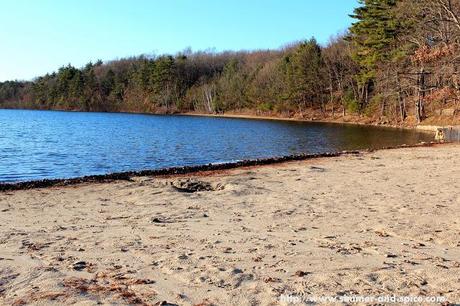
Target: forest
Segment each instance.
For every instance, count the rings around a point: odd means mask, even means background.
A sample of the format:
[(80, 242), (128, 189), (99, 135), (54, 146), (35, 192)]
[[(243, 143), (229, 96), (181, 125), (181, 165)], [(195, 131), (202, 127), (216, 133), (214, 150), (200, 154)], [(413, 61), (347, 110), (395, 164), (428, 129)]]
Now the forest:
[(0, 83), (0, 107), (7, 108), (160, 113), (185, 113), (190, 112), (215, 114), (234, 113), (314, 119), (357, 118), (378, 123), (403, 125), (440, 120), (444, 122), (460, 121), (460, 0), (359, 0), (360, 5), (350, 16), (355, 20), (346, 32), (332, 37), (327, 44), (321, 45), (314, 38), (290, 44), (276, 50), (234, 51), (222, 52), (184, 50), (174, 55), (145, 55), (104, 62), (100, 61), (78, 68), (69, 65), (61, 67), (55, 72), (38, 77), (31, 81), (8, 81)]

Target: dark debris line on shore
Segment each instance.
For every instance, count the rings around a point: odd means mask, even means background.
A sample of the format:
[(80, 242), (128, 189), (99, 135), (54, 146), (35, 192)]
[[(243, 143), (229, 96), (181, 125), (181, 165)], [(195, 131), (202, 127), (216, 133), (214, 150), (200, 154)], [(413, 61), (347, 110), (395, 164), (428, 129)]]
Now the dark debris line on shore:
[(301, 154), (278, 157), (249, 160), (218, 164), (212, 164), (193, 166), (176, 167), (152, 170), (134, 171), (123, 172), (100, 175), (95, 175), (66, 179), (48, 179), (14, 183), (0, 183), (0, 192), (19, 190), (24, 190), (57, 186), (64, 186), (73, 185), (81, 183), (96, 182), (102, 183), (122, 180), (129, 181), (132, 177), (151, 176), (157, 176), (178, 175), (191, 174), (206, 171), (226, 170), (250, 166), (256, 166), (274, 164), (292, 161), (297, 161), (327, 157), (334, 157), (357, 154), (379, 150), (418, 147), (428, 147), (440, 143), (436, 142), (430, 142), (428, 143), (421, 143), (413, 145), (404, 145), (359, 151), (352, 151), (332, 152), (312, 154)]

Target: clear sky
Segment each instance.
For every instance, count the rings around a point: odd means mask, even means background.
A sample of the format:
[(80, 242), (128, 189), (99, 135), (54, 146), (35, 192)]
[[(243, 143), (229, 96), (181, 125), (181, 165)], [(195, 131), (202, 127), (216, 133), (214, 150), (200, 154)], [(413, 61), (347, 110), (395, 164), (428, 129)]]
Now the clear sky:
[(89, 61), (108, 60), (134, 55), (149, 54), (175, 53), (189, 47), (194, 51), (207, 49), (224, 50), (258, 49), (277, 48), (290, 42), (308, 38), (315, 36), (321, 44), (326, 42), (330, 36), (346, 29), (352, 21), (348, 16), (357, 4), (357, 0), (95, 0), (0, 0), (0, 81), (15, 79), (26, 80), (55, 70), (68, 63), (80, 67)]

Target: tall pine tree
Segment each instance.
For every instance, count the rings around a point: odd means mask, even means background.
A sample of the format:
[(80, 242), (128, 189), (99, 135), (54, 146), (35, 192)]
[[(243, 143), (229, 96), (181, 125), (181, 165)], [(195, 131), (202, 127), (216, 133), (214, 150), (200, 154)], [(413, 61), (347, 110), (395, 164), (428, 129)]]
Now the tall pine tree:
[(379, 64), (391, 59), (393, 53), (399, 26), (399, 22), (395, 15), (394, 10), (397, 4), (398, 0), (359, 0), (361, 6), (355, 9), (354, 14), (350, 16), (357, 20), (349, 29), (350, 33), (348, 38), (354, 45), (353, 59), (360, 65), (360, 72), (357, 76), (357, 80), (361, 88), (361, 102), (365, 104), (368, 99), (368, 94), (375, 80), (377, 69)]

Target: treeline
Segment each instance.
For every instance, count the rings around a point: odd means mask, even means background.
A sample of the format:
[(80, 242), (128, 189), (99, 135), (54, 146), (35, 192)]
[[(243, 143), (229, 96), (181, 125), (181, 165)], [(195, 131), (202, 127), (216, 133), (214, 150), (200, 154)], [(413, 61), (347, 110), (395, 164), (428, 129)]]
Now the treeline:
[(324, 77), (326, 55), (315, 40), (311, 40), (274, 51), (228, 52), (219, 53), (186, 51), (176, 55), (142, 56), (108, 62), (89, 63), (85, 67), (78, 69), (70, 65), (60, 68), (57, 72), (40, 77), (31, 82), (4, 82), (0, 88), (0, 100), (7, 102), (14, 102), (18, 106), (43, 109), (67, 109), (89, 111), (126, 111), (166, 113), (192, 111), (219, 113), (235, 110), (248, 110), (252, 109), (268, 112), (272, 111), (289, 115), (316, 106), (316, 99), (325, 102), (321, 87)]
[(323, 47), (314, 39), (292, 44), (278, 50), (242, 52), (192, 52), (188, 50), (175, 55), (142, 56), (107, 62), (90, 63), (80, 69), (67, 65), (54, 73), (39, 77), (31, 82), (9, 81), (0, 84), (0, 103), (5, 107), (94, 111), (116, 111), (169, 113), (194, 111), (210, 113), (239, 112), (312, 118), (357, 115), (385, 122), (402, 123), (418, 122), (437, 115), (455, 116), (460, 104), (460, 1), (442, 0), (362, 0), (352, 16), (356, 20), (347, 32), (332, 39)]

